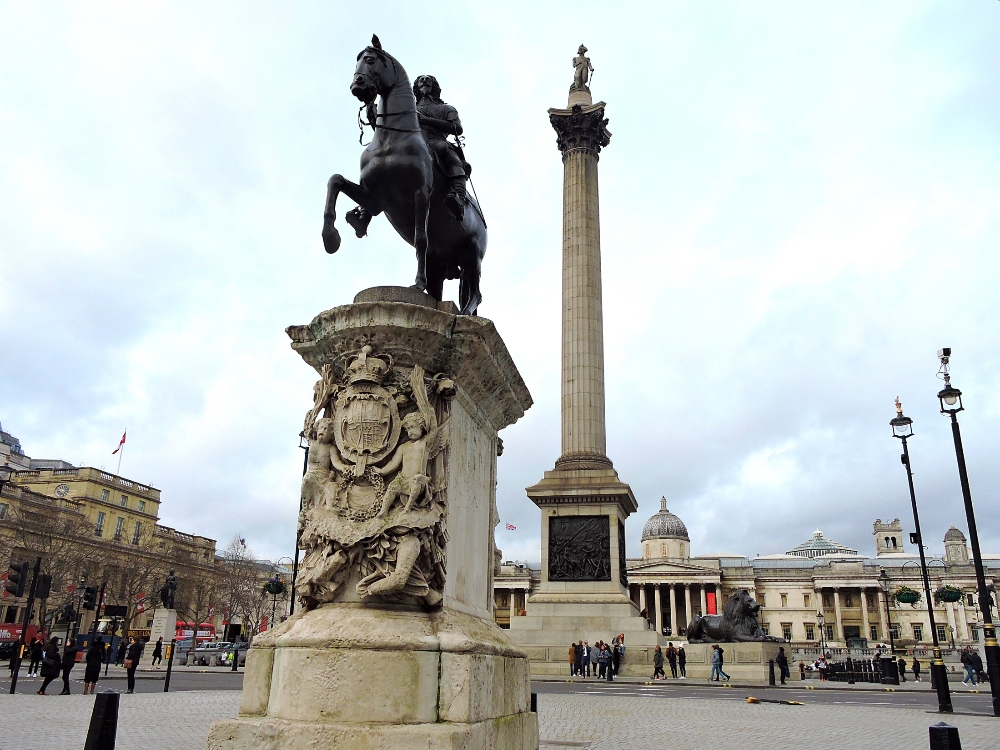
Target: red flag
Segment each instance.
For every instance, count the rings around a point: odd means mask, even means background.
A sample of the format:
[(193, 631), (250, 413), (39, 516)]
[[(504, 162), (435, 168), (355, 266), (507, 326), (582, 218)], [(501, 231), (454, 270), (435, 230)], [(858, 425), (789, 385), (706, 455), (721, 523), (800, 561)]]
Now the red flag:
[(508, 523), (506, 525), (506, 529), (509, 530), (516, 530), (516, 526), (512, 524)]
[(120, 441), (119, 446), (112, 452), (112, 456), (116, 454), (121, 450), (124, 445), (126, 441), (126, 437), (127, 431), (123, 435)]

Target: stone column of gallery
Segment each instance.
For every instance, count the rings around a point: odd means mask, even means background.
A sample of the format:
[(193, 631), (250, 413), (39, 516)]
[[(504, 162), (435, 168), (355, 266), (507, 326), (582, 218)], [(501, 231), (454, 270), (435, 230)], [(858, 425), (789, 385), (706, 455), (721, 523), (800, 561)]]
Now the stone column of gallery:
[(562, 267), (561, 453), (554, 466), (539, 483), (526, 489), (529, 497), (541, 510), (541, 583), (526, 602), (527, 616), (515, 618), (509, 631), (513, 640), (526, 648), (534, 675), (564, 673), (566, 644), (583, 638), (578, 625), (585, 616), (593, 633), (625, 633), (629, 651), (623, 674), (646, 674), (658, 636), (646, 627), (637, 605), (630, 600), (626, 573), (624, 520), (639, 508), (630, 487), (620, 480), (606, 453), (602, 289), (598, 173), (599, 153), (610, 141), (604, 102), (594, 104), (585, 78), (572, 86), (566, 108), (547, 111), (564, 164)]

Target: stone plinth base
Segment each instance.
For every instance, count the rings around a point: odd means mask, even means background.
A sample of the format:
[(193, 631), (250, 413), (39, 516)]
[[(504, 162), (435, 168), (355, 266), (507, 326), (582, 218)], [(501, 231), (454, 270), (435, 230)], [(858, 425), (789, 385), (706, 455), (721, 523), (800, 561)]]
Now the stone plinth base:
[[(746, 643), (725, 643), (719, 644), (724, 650), (724, 658), (723, 671), (728, 674), (733, 682), (745, 682), (755, 684), (768, 684), (768, 660), (776, 658), (779, 648), (784, 645), (788, 654), (788, 645), (770, 642), (748, 642)], [(711, 672), (711, 658), (712, 644), (685, 644), (687, 678), (692, 679), (708, 679)], [(776, 665), (775, 677), (780, 680), (780, 674)]]
[[(154, 616), (150, 632), (150, 640), (145, 646), (140, 662), (140, 669), (152, 669), (153, 652), (157, 641), (161, 636), (163, 639), (163, 646), (162, 661), (165, 662), (167, 658), (167, 650), (176, 633), (177, 613), (172, 609), (158, 609), (154, 612)], [(163, 665), (158, 663), (158, 667)]]
[(367, 608), (359, 605), (331, 604), (293, 618), (275, 630), (258, 637), (248, 655), (240, 717), (213, 725), (207, 742), (210, 750), (309, 748), (410, 748), (536, 750), (539, 740), (536, 714), (531, 713), (528, 659), (492, 621), (445, 609), (435, 612)]
[(568, 649), (570, 643), (586, 640), (592, 645), (599, 640), (609, 643), (619, 633), (625, 633), (626, 652), (619, 671), (622, 676), (640, 677), (652, 675), (652, 656), (655, 646), (666, 641), (658, 638), (654, 629), (644, 627), (646, 620), (639, 616), (636, 606), (624, 596), (574, 594), (571, 601), (545, 601), (533, 596), (528, 606), (529, 615), (512, 618), (509, 632), (512, 638), (528, 655), (532, 677), (569, 676)]

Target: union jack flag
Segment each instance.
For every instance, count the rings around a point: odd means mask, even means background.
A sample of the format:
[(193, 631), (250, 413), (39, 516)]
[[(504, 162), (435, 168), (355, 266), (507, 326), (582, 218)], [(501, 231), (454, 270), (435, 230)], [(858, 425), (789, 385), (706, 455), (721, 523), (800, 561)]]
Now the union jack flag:
[(506, 525), (506, 529), (509, 530), (516, 530), (516, 526), (512, 524), (508, 523)]

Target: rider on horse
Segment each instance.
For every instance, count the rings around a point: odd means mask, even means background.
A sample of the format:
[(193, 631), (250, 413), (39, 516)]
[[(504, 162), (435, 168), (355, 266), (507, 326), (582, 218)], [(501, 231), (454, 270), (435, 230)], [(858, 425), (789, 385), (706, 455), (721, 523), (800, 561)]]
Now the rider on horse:
[(457, 110), (452, 106), (442, 101), (440, 85), (434, 76), (420, 75), (413, 85), (420, 127), (434, 155), (437, 166), (449, 180), (449, 191), (445, 198), (445, 204), (455, 218), (461, 222), (468, 200), (465, 184), (468, 179), (467, 170), (472, 171), (465, 161), (460, 148), (446, 140), (448, 135), (461, 136), (463, 131)]

